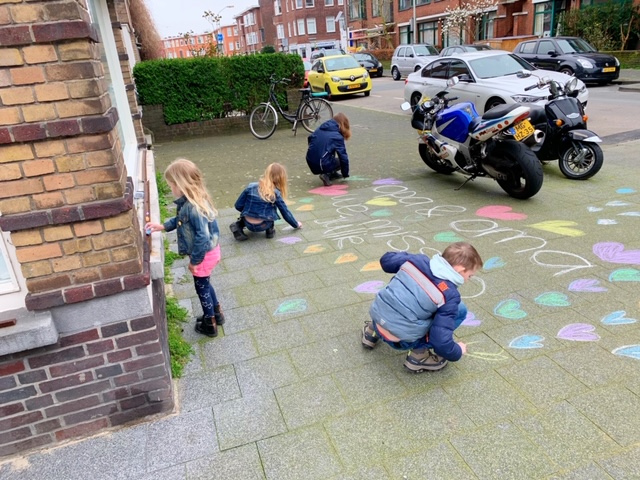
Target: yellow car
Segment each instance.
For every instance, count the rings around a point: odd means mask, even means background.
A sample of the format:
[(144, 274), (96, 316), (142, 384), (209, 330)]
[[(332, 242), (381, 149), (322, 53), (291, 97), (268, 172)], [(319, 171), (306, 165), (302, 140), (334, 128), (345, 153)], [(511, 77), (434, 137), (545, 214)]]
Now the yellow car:
[(331, 97), (339, 95), (358, 93), (364, 93), (365, 96), (369, 96), (372, 88), (371, 78), (366, 69), (362, 67), (354, 57), (350, 55), (334, 55), (336, 56), (319, 57), (313, 64), (308, 76), (308, 82), (313, 92), (326, 92)]

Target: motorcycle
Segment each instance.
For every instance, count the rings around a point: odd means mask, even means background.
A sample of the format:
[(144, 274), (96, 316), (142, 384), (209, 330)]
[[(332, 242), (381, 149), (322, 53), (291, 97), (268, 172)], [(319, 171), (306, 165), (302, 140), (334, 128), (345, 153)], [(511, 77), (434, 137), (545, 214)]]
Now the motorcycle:
[[(488, 176), (495, 179), (502, 189), (511, 196), (518, 199), (528, 199), (539, 191), (543, 183), (543, 172), (541, 164), (529, 147), (519, 141), (534, 136), (535, 130), (528, 120), (530, 113), (530, 107), (516, 104), (498, 106), (488, 111), (482, 117), (478, 114), (473, 103), (465, 102), (449, 106), (458, 97), (447, 97), (448, 91), (440, 91), (433, 99), (423, 98), (414, 108), (411, 125), (420, 133), (419, 153), (425, 164), (438, 173), (449, 174), (457, 171), (469, 177), (459, 188), (475, 178)], [(449, 88), (459, 82), (458, 77), (453, 77), (446, 82)], [(404, 111), (412, 108), (410, 103), (406, 102), (401, 105)]]
[[(526, 91), (536, 88), (549, 88), (548, 102), (544, 106), (530, 105), (531, 109), (530, 120), (535, 129), (535, 134), (525, 141), (540, 161), (559, 160), (559, 167), (564, 176), (570, 179), (581, 180), (587, 179), (595, 175), (601, 168), (603, 164), (603, 152), (598, 144), (602, 141), (595, 133), (587, 129), (587, 116), (581, 103), (576, 97), (578, 93), (577, 87), (577, 80), (574, 76), (563, 85), (554, 79), (537, 77), (538, 82), (525, 88)], [(519, 78), (526, 78), (532, 76), (530, 71), (524, 70), (518, 73)]]

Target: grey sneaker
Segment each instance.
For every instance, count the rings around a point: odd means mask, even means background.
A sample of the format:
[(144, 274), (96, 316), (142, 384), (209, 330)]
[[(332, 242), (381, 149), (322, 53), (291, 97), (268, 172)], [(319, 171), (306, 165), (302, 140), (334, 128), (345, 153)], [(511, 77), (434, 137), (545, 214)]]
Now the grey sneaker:
[(417, 352), (410, 351), (405, 359), (404, 366), (409, 370), (415, 373), (419, 373), (425, 371), (437, 371), (443, 369), (448, 363), (448, 361), (430, 350), (426, 350), (425, 352), (415, 353)]
[(362, 331), (362, 346), (368, 349), (373, 349), (376, 345), (379, 339), (379, 337), (376, 333), (371, 327), (371, 321), (366, 321)]
[(319, 176), (325, 187), (326, 186), (331, 186), (331, 182), (328, 174), (320, 174)]

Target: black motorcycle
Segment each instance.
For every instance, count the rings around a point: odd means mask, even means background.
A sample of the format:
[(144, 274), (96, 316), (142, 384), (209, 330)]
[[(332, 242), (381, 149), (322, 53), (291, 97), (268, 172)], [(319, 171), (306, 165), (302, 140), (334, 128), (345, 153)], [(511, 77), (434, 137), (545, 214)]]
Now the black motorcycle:
[[(559, 160), (559, 167), (562, 173), (569, 179), (582, 180), (592, 177), (600, 170), (603, 164), (603, 152), (598, 144), (602, 141), (595, 133), (587, 129), (587, 116), (581, 103), (577, 98), (577, 81), (575, 77), (571, 78), (563, 85), (557, 81), (545, 77), (538, 79), (537, 83), (525, 88), (526, 91), (536, 88), (544, 88), (548, 86), (550, 93), (548, 101), (544, 107), (536, 105), (526, 104), (531, 108), (530, 121), (536, 130), (532, 136), (525, 141), (540, 161)], [(525, 70), (518, 73), (519, 77), (523, 78), (531, 76), (531, 72)]]

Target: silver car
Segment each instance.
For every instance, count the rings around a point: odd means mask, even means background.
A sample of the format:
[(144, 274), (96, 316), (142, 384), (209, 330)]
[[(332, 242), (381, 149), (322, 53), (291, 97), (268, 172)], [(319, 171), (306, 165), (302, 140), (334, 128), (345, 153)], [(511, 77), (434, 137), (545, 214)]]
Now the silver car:
[(391, 64), (391, 75), (394, 80), (400, 80), (402, 77), (419, 70), (438, 56), (438, 51), (432, 45), (426, 44), (416, 44), (412, 45), (401, 45), (396, 48), (392, 57)]
[[(525, 87), (535, 84), (535, 78), (518, 78), (517, 71), (528, 70), (534, 75), (541, 77), (550, 77), (564, 84), (571, 78), (565, 74), (537, 69), (516, 55), (500, 50), (487, 50), (489, 51), (462, 53), (454, 56), (439, 58), (418, 71), (409, 75), (405, 81), (404, 100), (414, 105), (418, 103), (423, 95), (430, 99), (443, 90), (448, 90), (451, 97), (458, 97), (457, 102), (472, 102), (480, 114), (500, 104), (519, 103), (533, 103), (544, 106), (549, 94), (548, 88), (525, 91)], [(578, 99), (585, 107), (588, 100), (588, 90), (582, 81), (578, 81)], [(447, 80), (456, 75), (460, 81), (454, 86), (448, 89)]]

